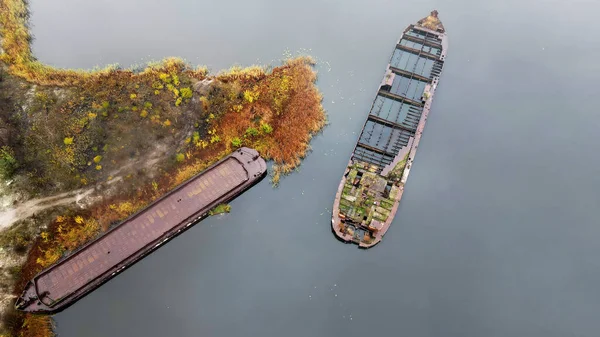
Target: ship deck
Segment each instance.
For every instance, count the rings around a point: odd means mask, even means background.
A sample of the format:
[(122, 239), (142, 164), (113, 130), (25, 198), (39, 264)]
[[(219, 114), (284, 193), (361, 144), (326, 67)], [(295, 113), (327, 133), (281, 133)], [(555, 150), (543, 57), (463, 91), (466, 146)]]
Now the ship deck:
[(440, 76), (443, 65), (443, 50), (442, 39), (437, 32), (432, 32), (422, 27), (410, 26), (401, 38), (393, 52), (385, 77), (375, 99), (362, 130), (353, 154), (353, 160), (366, 162), (377, 167), (377, 173), (383, 172), (385, 167), (391, 164), (402, 149), (408, 146), (415, 134), (423, 113), (424, 104), (423, 95), (427, 87), (432, 85), (433, 81)]
[[(404, 188), (430, 109), (433, 98), (446, 57), (448, 42), (444, 27), (437, 17), (437, 11), (433, 11), (431, 15), (421, 20), (415, 25), (408, 26), (397, 43), (392, 54), (384, 76), (352, 154), (347, 168), (363, 163), (369, 166), (366, 170), (377, 174), (394, 184), (394, 204), (382, 225), (379, 221), (376, 227), (370, 226), (371, 214), (365, 215), (364, 220), (355, 218), (350, 221), (346, 219), (347, 214), (339, 208), (342, 198), (348, 200), (348, 195), (344, 195), (344, 187), (348, 185), (346, 179), (349, 169), (345, 173), (337, 190), (333, 208), (332, 221), (332, 229), (337, 238), (346, 243), (354, 242), (362, 248), (369, 248), (379, 243), (389, 228), (397, 212), (400, 200), (404, 192)], [(403, 165), (400, 179), (391, 175), (397, 168), (399, 163)], [(350, 214), (355, 213), (353, 207), (344, 200), (346, 209), (350, 208)], [(367, 194), (374, 192), (366, 185)], [(355, 205), (363, 209), (369, 205)]]
[[(177, 188), (141, 211), (135, 214), (107, 233), (36, 276), (32, 281), (40, 308), (51, 308), (97, 280), (124, 267), (132, 257), (161, 244), (165, 234), (175, 229), (191, 225), (198, 215), (203, 215), (238, 189), (246, 187), (266, 172), (266, 165), (254, 150), (247, 149), (238, 151)], [(251, 157), (255, 155), (259, 159), (253, 162)]]

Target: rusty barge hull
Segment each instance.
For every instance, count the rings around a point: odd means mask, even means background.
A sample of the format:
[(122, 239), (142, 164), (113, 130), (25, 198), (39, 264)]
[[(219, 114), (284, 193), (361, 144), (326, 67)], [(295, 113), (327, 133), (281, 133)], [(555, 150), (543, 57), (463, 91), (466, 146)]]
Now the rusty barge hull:
[(90, 242), (41, 272), (28, 282), (26, 288), (15, 304), (16, 309), (28, 312), (44, 314), (52, 314), (63, 310), (103, 284), (200, 220), (206, 217), (211, 209), (220, 204), (228, 202), (259, 181), (266, 175), (266, 163), (254, 149), (240, 148), (194, 177), (180, 185), (142, 210), (131, 216), (95, 240)]
[(379, 243), (389, 228), (396, 214), (404, 189), (430, 110), (434, 94), (438, 84), (448, 49), (448, 41), (444, 26), (438, 18), (438, 12), (434, 10), (430, 15), (407, 27), (396, 44), (382, 81), (376, 92), (376, 96), (337, 190), (332, 211), (332, 232), (341, 242), (358, 244), (360, 248), (370, 248)]

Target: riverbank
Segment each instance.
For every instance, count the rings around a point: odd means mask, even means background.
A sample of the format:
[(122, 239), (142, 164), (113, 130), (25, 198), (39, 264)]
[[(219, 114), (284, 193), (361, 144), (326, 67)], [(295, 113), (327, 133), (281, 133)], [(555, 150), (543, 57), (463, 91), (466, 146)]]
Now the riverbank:
[[(268, 72), (264, 67), (235, 68), (210, 76), (205, 68), (192, 68), (180, 59), (170, 58), (140, 70), (122, 69), (114, 65), (100, 71), (84, 71), (52, 68), (37, 61), (31, 52), (27, 2), (22, 0), (0, 0), (0, 33), (2, 37), (0, 82), (0, 145), (14, 159), (1, 174), (3, 182), (11, 182), (3, 192), (7, 195), (19, 193), (13, 204), (4, 206), (0, 213), (7, 214), (26, 201), (82, 189), (92, 191), (74, 203), (40, 209), (33, 217), (25, 216), (0, 233), (0, 241), (4, 248), (1, 266), (3, 275), (2, 296), (9, 298), (19, 293), (25, 281), (66, 253), (79, 246), (224, 156), (237, 147), (246, 146), (255, 148), (266, 158), (274, 161), (273, 182), (277, 182), (280, 174), (288, 172), (298, 165), (308, 150), (311, 137), (322, 129), (326, 122), (320, 95), (314, 84), (316, 77), (311, 59), (305, 57), (290, 60)], [(49, 318), (24, 315), (9, 310), (2, 315), (4, 334), (19, 336), (50, 336), (52, 324)], [(10, 163), (3, 153), (3, 163)]]

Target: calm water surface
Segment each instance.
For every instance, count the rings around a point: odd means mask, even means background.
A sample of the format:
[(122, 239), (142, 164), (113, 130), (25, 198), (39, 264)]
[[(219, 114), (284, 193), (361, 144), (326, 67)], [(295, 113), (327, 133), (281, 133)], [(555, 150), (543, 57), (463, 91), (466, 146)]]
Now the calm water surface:
[[(600, 183), (600, 121), (596, 100), (600, 75), (598, 43), (600, 3), (581, 0), (567, 2), (554, 0), (360, 1), (353, 0), (305, 1), (110, 0), (81, 2), (76, 0), (32, 1), (35, 54), (43, 61), (57, 66), (89, 68), (117, 62), (126, 66), (172, 55), (181, 56), (195, 64), (205, 64), (215, 71), (236, 64), (277, 63), (285, 51), (307, 51), (319, 60), (319, 83), (331, 124), (312, 144), (314, 150), (296, 173), (284, 179), (279, 189), (273, 190), (266, 180), (233, 202), (232, 214), (205, 220), (56, 317), (58, 331), (61, 337), (130, 336), (383, 336), (530, 337), (597, 336), (600, 329), (600, 229), (599, 225)], [(365, 252), (336, 241), (330, 232), (330, 211), (336, 188), (398, 36), (404, 27), (426, 15), (436, 7), (450, 35), (450, 50), (428, 123), (396, 220), (380, 246)]]

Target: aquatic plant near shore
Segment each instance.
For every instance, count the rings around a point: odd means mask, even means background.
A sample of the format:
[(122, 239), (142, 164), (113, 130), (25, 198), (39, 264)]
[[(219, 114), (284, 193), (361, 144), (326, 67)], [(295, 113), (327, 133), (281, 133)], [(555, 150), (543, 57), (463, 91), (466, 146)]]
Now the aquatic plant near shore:
[(224, 213), (229, 213), (231, 209), (231, 206), (227, 204), (220, 204), (213, 209), (209, 211), (209, 215), (216, 215)]

